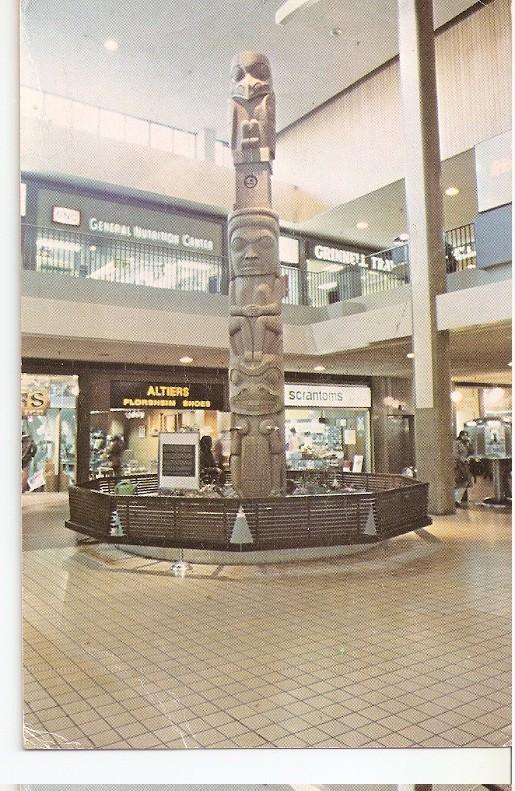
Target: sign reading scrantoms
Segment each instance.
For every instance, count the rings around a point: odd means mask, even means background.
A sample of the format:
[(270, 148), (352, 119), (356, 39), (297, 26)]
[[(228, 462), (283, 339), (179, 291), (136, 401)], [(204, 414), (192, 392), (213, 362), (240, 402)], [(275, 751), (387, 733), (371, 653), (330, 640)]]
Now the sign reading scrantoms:
[(206, 383), (171, 381), (166, 382), (114, 381), (111, 383), (110, 404), (111, 408), (179, 409), (178, 410), (197, 409), (224, 410), (224, 392), (222, 383)]
[(323, 385), (285, 384), (285, 406), (320, 407), (356, 407), (367, 408), (371, 406), (371, 392), (369, 387), (358, 385)]

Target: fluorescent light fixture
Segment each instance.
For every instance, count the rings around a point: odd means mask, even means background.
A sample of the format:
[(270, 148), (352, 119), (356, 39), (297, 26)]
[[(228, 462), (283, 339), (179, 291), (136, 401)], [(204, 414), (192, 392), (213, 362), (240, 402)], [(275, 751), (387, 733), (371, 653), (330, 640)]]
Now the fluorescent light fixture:
[(456, 187), (451, 186), (446, 189), (445, 190), (445, 195), (450, 196), (455, 196), (459, 194), (460, 190)]
[(179, 359), (179, 361), (180, 363), (185, 364), (190, 364), (192, 361), (193, 363), (193, 358), (189, 356), (184, 356)]
[(66, 241), (56, 240), (44, 238), (39, 238), (37, 241), (37, 248), (45, 248), (55, 250), (60, 250), (73, 252), (77, 252), (81, 250), (81, 245), (78, 243)]
[(369, 226), (368, 222), (364, 221), (360, 221), (356, 223), (356, 228), (362, 230), (367, 229)]
[(279, 25), (283, 25), (293, 17), (297, 12), (303, 8), (307, 8), (315, 4), (319, 0), (286, 0), (277, 11), (275, 15), (275, 22)]
[(114, 52), (117, 51), (119, 46), (117, 41), (111, 38), (110, 38), (104, 41), (104, 48), (110, 52)]
[(415, 356), (414, 352), (410, 352), (406, 354), (406, 357), (409, 359), (414, 359), (415, 357)]
[(335, 272), (342, 271), (344, 267), (342, 265), (336, 264), (329, 264), (319, 271), (326, 272)]
[(314, 366), (314, 370), (317, 371), (325, 371), (326, 369), (326, 367), (324, 365), (320, 364)]

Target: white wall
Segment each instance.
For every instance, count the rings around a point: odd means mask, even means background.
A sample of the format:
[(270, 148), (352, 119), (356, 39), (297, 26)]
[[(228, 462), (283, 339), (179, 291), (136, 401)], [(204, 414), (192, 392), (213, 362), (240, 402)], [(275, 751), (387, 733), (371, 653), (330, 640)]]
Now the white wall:
[[(232, 210), (234, 201), (234, 170), (210, 162), (193, 160), (166, 152), (101, 137), (94, 134), (60, 126), (38, 119), (22, 118), (20, 145), (21, 169), (28, 172), (72, 179), (80, 178), (151, 193), (226, 213)], [(283, 183), (273, 176), (273, 198), (274, 208), (285, 222), (297, 222), (323, 210), (327, 207), (290, 184)]]
[[(295, 184), (315, 199), (335, 205), (345, 203), (404, 177), (403, 147), (399, 76), (399, 66), (396, 60), (281, 133), (278, 140), (276, 172), (278, 179)], [(438, 34), (436, 40), (437, 75), (442, 159), (446, 159), (470, 148), (480, 141), (494, 136), (511, 128), (511, 29), (509, 0), (495, 0)]]

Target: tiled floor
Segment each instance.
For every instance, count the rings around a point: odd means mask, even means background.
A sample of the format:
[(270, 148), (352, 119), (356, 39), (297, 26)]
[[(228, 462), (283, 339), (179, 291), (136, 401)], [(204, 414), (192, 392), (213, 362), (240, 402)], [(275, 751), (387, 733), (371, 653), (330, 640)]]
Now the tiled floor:
[(435, 520), (433, 527), (343, 559), (257, 567), (197, 566), (184, 579), (170, 576), (168, 563), (127, 556), (110, 547), (75, 544), (74, 535), (65, 530), (66, 498), (62, 495), (31, 495), (24, 497), (25, 744), (29, 748), (146, 748), (323, 747), (500, 746), (510, 742), (510, 515), (478, 508)]

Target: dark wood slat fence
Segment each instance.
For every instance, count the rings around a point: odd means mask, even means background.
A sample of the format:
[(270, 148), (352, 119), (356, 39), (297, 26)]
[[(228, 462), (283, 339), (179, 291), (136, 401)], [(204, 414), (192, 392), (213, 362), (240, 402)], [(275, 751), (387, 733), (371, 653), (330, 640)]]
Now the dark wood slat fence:
[[(244, 547), (251, 551), (287, 548), (343, 545), (375, 542), (430, 525), (431, 519), (428, 514), (428, 484), (399, 475), (306, 471), (301, 473), (289, 473), (290, 478), (306, 482), (337, 479), (342, 486), (353, 487), (353, 491), (293, 496), (265, 499), (208, 498), (180, 497), (158, 494), (156, 475), (122, 476), (137, 484), (137, 495), (114, 495), (114, 487), (117, 481), (113, 478), (96, 479), (69, 489), (70, 518), (65, 524), (70, 529), (108, 543), (230, 551), (241, 551), (241, 546), (229, 543), (238, 508), (243, 507), (254, 542)], [(121, 537), (110, 536), (113, 513), (117, 514), (126, 536)]]

